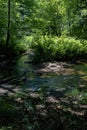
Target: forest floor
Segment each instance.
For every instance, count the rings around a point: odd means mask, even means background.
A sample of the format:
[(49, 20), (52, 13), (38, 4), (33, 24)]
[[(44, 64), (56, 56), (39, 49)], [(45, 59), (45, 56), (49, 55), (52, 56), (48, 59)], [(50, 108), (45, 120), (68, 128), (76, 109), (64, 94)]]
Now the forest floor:
[[(9, 125), (15, 124), (17, 128), (14, 129), (15, 126), (14, 125), (12, 130), (18, 129), (17, 130), (20, 128), (22, 130), (28, 130), (26, 127), (28, 121), (29, 123), (29, 125), (33, 128), (30, 130), (59, 130), (57, 129), (66, 130), (87, 130), (87, 105), (81, 104), (80, 105), (79, 99), (75, 99), (71, 97), (67, 97), (64, 93), (65, 89), (61, 89), (53, 91), (47, 92), (43, 95), (36, 92), (33, 92), (27, 93), (27, 96), (23, 97), (14, 98), (14, 99), (10, 97), (8, 99), (8, 96), (5, 103), (9, 104), (13, 104), (13, 106), (17, 105), (17, 107), (14, 113), (16, 113), (11, 115), (13, 116), (12, 118), (10, 114), (13, 113), (9, 110), (8, 109), (9, 114), (6, 114), (7, 109), (3, 114), (3, 116), (1, 113), (2, 109), (1, 109), (3, 104), (0, 104), (0, 114), (2, 115), (0, 118), (0, 125), (7, 126), (5, 125), (11, 124)], [(15, 118), (13, 117), (16, 116)], [(9, 105), (8, 106), (9, 108)]]
[[(0, 94), (2, 98), (3, 96), (3, 94), (8, 94), (7, 99), (6, 97), (6, 102), (12, 104), (18, 105), (18, 107), (16, 111), (16, 114), (18, 114), (18, 117), (16, 117), (16, 120), (20, 120), (16, 122), (14, 118), (12, 122), (12, 116), (10, 120), (9, 115), (7, 115), (7, 116), (3, 114), (0, 120), (0, 125), (5, 125), (15, 122), (14, 124), (16, 124), (18, 128), (21, 128), (21, 130), (28, 130), (26, 127), (27, 121), (31, 127), (31, 130), (59, 130), (57, 129), (66, 130), (87, 130), (87, 104), (82, 104), (80, 101), (80, 95), (77, 97), (67, 96), (66, 93), (67, 89), (65, 88), (61, 88), (49, 91), (48, 88), (39, 92), (34, 92), (30, 91), (25, 94), (24, 96), (13, 98), (13, 96), (17, 91), (21, 92), (13, 86), (9, 86), (7, 90), (6, 89), (7, 86), (4, 86), (4, 90), (3, 88), (0, 88)], [(49, 62), (45, 63), (41, 64), (43, 65), (38, 65), (37, 70), (34, 70), (34, 73), (40, 74), (42, 73), (46, 73), (53, 72), (58, 74), (59, 73), (67, 75), (68, 74), (74, 73), (74, 69), (70, 68), (70, 65), (72, 65), (68, 63), (59, 62), (61, 63), (56, 62), (50, 63), (52, 62)], [(4, 121), (8, 123), (6, 124), (1, 122), (3, 122)], [(8, 77), (8, 79), (4, 81), (6, 81), (10, 80)], [(22, 120), (25, 118), (25, 121)], [(13, 91), (10, 90), (15, 90)], [(12, 95), (12, 99), (11, 97)]]

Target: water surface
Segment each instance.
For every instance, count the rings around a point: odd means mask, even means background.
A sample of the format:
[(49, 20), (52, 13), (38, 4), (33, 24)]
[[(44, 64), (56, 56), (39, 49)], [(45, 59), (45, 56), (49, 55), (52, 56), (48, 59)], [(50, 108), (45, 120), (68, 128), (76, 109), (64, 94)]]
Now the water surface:
[[(35, 65), (30, 64), (32, 63), (28, 63), (26, 62), (30, 60), (29, 59), (28, 55), (24, 55), (18, 59), (11, 60), (3, 65), (0, 69), (0, 80), (2, 80), (8, 77), (15, 76), (16, 76), (17, 80), (15, 82), (14, 80), (9, 82), (9, 84), (16, 84), (18, 88), (19, 86), (23, 91), (27, 91), (29, 90), (34, 91), (38, 91), (43, 88), (50, 91), (53, 90), (58, 90), (62, 88), (67, 89), (66, 94), (68, 93), (69, 95), (69, 92), (78, 91), (77, 94), (78, 92), (81, 96), (81, 93), (86, 93), (87, 91), (87, 63), (83, 63), (73, 64), (65, 63), (61, 62), (61, 65), (59, 62), (60, 68), (60, 69), (57, 73), (52, 71), (47, 72), (41, 71), (43, 72), (37, 71), (42, 68)], [(63, 68), (60, 67), (62, 66)], [(18, 79), (18, 83), (17, 81)], [(21, 80), (22, 79), (24, 80)]]

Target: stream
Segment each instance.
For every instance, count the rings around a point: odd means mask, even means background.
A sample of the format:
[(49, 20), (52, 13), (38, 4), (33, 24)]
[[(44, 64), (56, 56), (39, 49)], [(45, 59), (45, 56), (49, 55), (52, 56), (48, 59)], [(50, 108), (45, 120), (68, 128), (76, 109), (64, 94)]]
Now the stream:
[[(29, 61), (29, 57), (28, 55), (24, 55), (17, 59), (9, 60), (8, 62), (1, 64), (3, 66), (0, 66), (0, 81), (4, 81), (2, 80), (8, 77), (16, 77), (16, 79), (15, 80), (11, 80), (7, 83), (4, 84), (7, 85), (16, 85), (18, 90), (23, 91), (21, 92), (26, 92), (30, 91), (34, 92), (38, 91), (43, 92), (48, 91), (51, 93), (56, 91), (58, 96), (59, 94), (61, 97), (62, 93), (64, 95), (62, 96), (67, 95), (71, 96), (70, 95), (74, 96), (74, 97), (78, 95), (80, 96), (87, 93), (87, 63), (81, 62), (80, 62), (77, 64), (72, 64), (64, 62), (58, 62), (50, 63), (52, 62), (43, 63), (43, 65), (32, 65), (32, 63), (27, 61)], [(1, 89), (0, 91), (1, 93)]]

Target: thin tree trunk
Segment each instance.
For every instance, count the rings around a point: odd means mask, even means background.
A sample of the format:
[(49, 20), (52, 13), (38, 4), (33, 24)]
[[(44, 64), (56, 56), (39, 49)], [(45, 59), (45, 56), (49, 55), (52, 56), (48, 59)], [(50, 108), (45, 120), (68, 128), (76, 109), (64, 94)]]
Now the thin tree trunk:
[(8, 19), (7, 28), (7, 32), (6, 43), (6, 47), (10, 46), (9, 45), (10, 39), (10, 8), (11, 4), (9, 3), (12, 1), (8, 0)]

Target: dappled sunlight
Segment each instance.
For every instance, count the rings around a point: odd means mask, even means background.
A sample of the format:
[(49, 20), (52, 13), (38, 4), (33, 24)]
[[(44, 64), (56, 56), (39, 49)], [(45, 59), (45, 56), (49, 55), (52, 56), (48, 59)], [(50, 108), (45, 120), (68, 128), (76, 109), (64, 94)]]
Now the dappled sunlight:
[(71, 0), (73, 1), (67, 0), (0, 0), (0, 130), (87, 130), (87, 0)]

